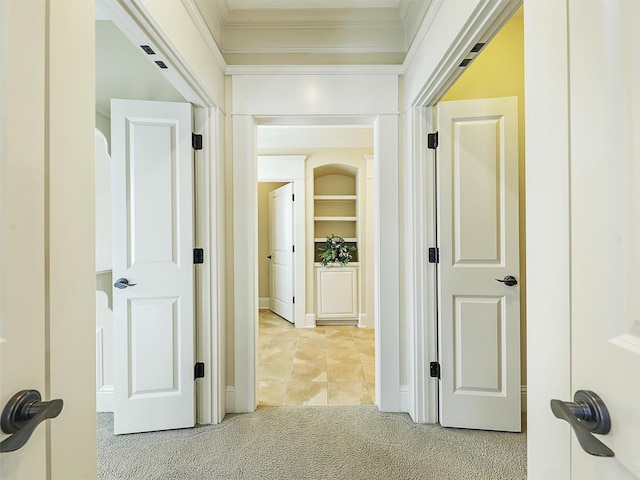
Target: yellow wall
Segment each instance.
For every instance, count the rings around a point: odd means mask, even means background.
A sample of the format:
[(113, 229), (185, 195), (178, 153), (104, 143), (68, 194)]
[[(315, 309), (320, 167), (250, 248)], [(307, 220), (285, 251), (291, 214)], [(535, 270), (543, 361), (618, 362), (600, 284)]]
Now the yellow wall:
[(524, 81), (524, 40), (523, 17), (517, 17), (511, 19), (480, 53), (442, 99), (441, 101), (514, 96), (518, 96), (519, 162), (520, 231), (521, 341), (522, 384), (526, 386), (526, 293), (524, 288), (526, 276), (524, 256), (525, 252), (525, 174)]

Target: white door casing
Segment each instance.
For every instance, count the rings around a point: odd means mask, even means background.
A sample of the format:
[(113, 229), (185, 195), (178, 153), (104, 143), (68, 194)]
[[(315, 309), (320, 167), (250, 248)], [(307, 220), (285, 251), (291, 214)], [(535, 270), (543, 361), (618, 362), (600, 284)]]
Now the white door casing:
[(438, 173), (439, 294), (441, 382), (440, 387), (440, 423), (444, 426), (511, 431), (521, 431), (520, 380), (520, 326), (519, 285), (510, 286), (498, 281), (509, 275), (519, 279), (518, 205), (518, 152), (517, 97), (502, 98), (443, 102), (438, 104), (437, 119), (439, 142), (437, 151)]
[(115, 288), (113, 296), (114, 318), (115, 402), (114, 433), (125, 433), (191, 427), (195, 425), (194, 394), (194, 332), (193, 239), (193, 160), (191, 142), (191, 105), (181, 103), (112, 100), (113, 279), (126, 278), (132, 286), (123, 289)]
[(270, 309), (275, 313), (290, 322), (294, 324), (294, 252), (293, 248), (294, 216), (293, 185), (289, 183), (269, 193), (269, 242), (271, 259), (270, 280)]
[(640, 42), (640, 3), (621, 0), (590, 0), (585, 2), (571, 1), (569, 10), (571, 158), (570, 162), (571, 228), (571, 394), (580, 389), (591, 390), (600, 396), (610, 412), (612, 425), (608, 435), (595, 435), (615, 453), (615, 458), (599, 458), (585, 453), (572, 436), (571, 453), (571, 479), (640, 479), (640, 302), (640, 137), (640, 58), (636, 50)]

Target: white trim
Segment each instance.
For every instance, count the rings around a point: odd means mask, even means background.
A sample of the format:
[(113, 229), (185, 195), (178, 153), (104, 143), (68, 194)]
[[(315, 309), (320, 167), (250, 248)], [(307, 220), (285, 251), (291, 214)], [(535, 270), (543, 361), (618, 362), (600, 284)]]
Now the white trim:
[(409, 111), (411, 130), (409, 134), (412, 146), (411, 165), (406, 169), (405, 186), (409, 199), (405, 199), (405, 207), (409, 218), (407, 224), (407, 251), (412, 252), (412, 261), (408, 262), (406, 283), (413, 286), (413, 290), (406, 294), (411, 296), (407, 303), (411, 312), (409, 324), (410, 338), (409, 363), (412, 373), (410, 380), (413, 408), (410, 412), (415, 423), (436, 423), (438, 419), (438, 381), (429, 376), (428, 368), (429, 362), (438, 360), (438, 349), (436, 299), (436, 279), (437, 269), (435, 265), (428, 263), (427, 252), (429, 246), (437, 245), (436, 230), (435, 191), (435, 155), (433, 150), (427, 149), (427, 133), (433, 131), (434, 126), (433, 109), (416, 107)]
[(312, 328), (316, 327), (316, 320), (315, 313), (307, 313), (305, 316), (305, 327), (308, 328)]
[(234, 412), (236, 411), (235, 402), (236, 395), (235, 394), (235, 387), (231, 386), (227, 386), (226, 389), (226, 401), (227, 411), (230, 412)]
[[(256, 126), (264, 117), (237, 113), (233, 118), (233, 225), (234, 247), (233, 263), (234, 279), (234, 360), (235, 412), (249, 412), (255, 410), (257, 403), (257, 300), (257, 204)], [(400, 407), (400, 337), (399, 259), (390, 260), (387, 254), (384, 262), (380, 261), (381, 252), (377, 246), (385, 244), (398, 244), (399, 230), (398, 192), (398, 114), (373, 116), (376, 174), (376, 210), (380, 217), (375, 227), (376, 289), (376, 353), (376, 404), (382, 411), (398, 412)], [(282, 89), (282, 85), (272, 78), (263, 83), (261, 78), (254, 78), (249, 84), (245, 77), (239, 86), (233, 83), (234, 98), (244, 98), (244, 107), (256, 110), (274, 109), (270, 88)], [(325, 117), (320, 113), (308, 111), (308, 104), (293, 102), (285, 107), (299, 110), (289, 116), (268, 112), (270, 118), (278, 117), (293, 124), (301, 118), (305, 121), (316, 119), (325, 124), (341, 124), (344, 117)], [(381, 101), (379, 106), (368, 97), (366, 103), (353, 102), (347, 106), (345, 115), (352, 115), (352, 110), (384, 108), (390, 103), (388, 98)], [(255, 98), (257, 103), (246, 101), (245, 90), (261, 87), (261, 94)], [(340, 88), (339, 83), (332, 83), (332, 88)], [(340, 89), (344, 96), (348, 90)], [(382, 79), (385, 84), (390, 79)], [(305, 113), (310, 116), (299, 117)]]
[[(526, 194), (527, 350), (527, 389), (531, 386), (531, 392), (527, 392), (527, 470), (529, 478), (571, 478), (572, 434), (549, 412), (550, 399), (572, 399), (571, 386), (571, 249), (571, 203), (570, 87), (569, 0), (549, 2), (527, 1), (524, 19), (526, 158), (530, 160), (525, 164)], [(535, 87), (544, 81), (544, 90)]]
[(400, 385), (400, 412), (409, 412), (411, 409), (411, 405), (410, 390), (408, 385)]
[(270, 298), (268, 297), (260, 297), (259, 300), (259, 309), (262, 310), (268, 310), (270, 307)]
[(372, 321), (371, 321), (366, 313), (359, 313), (358, 327), (363, 328), (375, 328), (375, 327)]
[(225, 369), (221, 368), (226, 363), (225, 350), (226, 339), (225, 324), (221, 319), (226, 318), (226, 287), (224, 209), (224, 202), (220, 201), (224, 194), (224, 162), (219, 161), (223, 154), (221, 150), (224, 128), (224, 116), (217, 108), (194, 108), (194, 131), (203, 133), (203, 149), (196, 153), (195, 169), (196, 227), (195, 243), (205, 249), (205, 263), (196, 267), (196, 317), (197, 331), (196, 342), (197, 348), (196, 359), (205, 363), (205, 377), (198, 380), (197, 403), (197, 421), (202, 424), (222, 422), (225, 412), (225, 397), (222, 393), (226, 384)]

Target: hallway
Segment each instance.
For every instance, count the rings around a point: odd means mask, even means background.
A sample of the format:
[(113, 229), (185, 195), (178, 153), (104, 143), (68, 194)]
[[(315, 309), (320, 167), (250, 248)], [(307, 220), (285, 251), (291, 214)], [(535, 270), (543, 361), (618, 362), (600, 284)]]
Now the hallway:
[(311, 405), (315, 406), (364, 405), (372, 404), (375, 393), (375, 375), (374, 330), (349, 326), (321, 326), (311, 329), (298, 329), (269, 310), (260, 310), (259, 322), (259, 405)]

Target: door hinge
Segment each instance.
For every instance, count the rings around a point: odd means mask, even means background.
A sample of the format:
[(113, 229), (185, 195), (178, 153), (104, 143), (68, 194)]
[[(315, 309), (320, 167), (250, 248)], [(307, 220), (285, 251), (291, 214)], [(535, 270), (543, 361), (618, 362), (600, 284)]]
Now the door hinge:
[(438, 132), (434, 132), (436, 133), (429, 133), (427, 137), (428, 137), (428, 140), (427, 145), (428, 149), (436, 149), (438, 146), (439, 137)]
[(194, 380), (200, 378), (204, 378), (205, 374), (205, 366), (204, 362), (197, 362), (194, 367)]
[(295, 245), (292, 245), (292, 252), (295, 253)]
[(292, 201), (295, 201), (295, 194), (292, 194)]
[(192, 133), (192, 146), (194, 150), (202, 150), (203, 148), (203, 136), (202, 134), (198, 134)]
[(204, 249), (202, 248), (194, 248), (193, 253), (193, 263), (196, 264), (203, 264), (204, 262)]
[(441, 370), (440, 363), (438, 362), (430, 362), (430, 377), (441, 379)]
[(428, 262), (431, 263), (439, 263), (439, 248), (437, 247), (430, 247), (428, 251)]
[(292, 299), (292, 303), (295, 304), (295, 295)]

